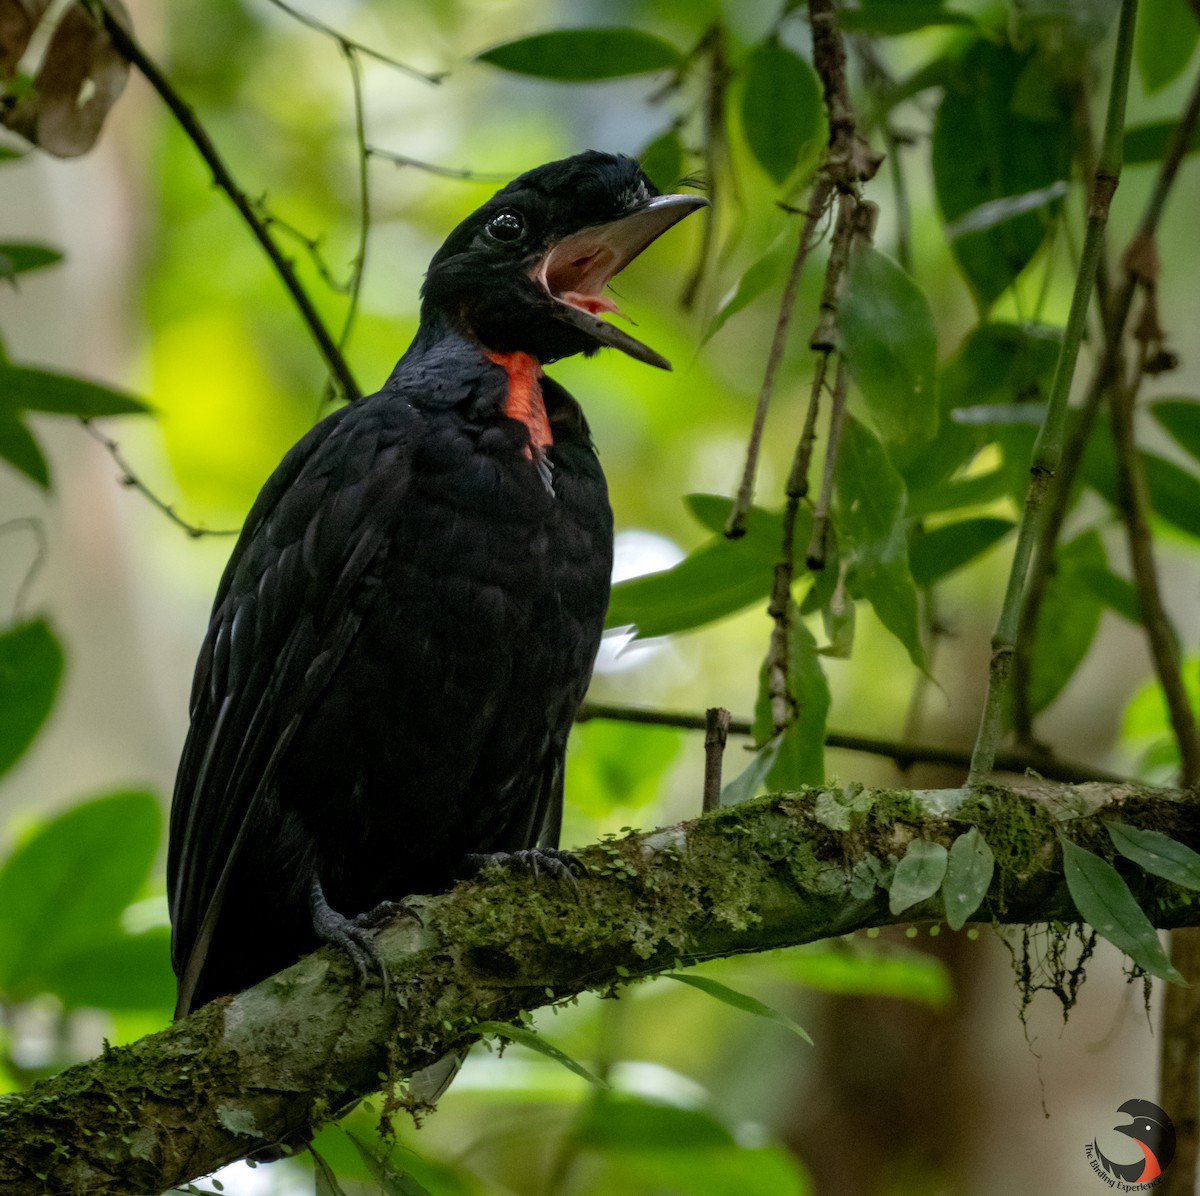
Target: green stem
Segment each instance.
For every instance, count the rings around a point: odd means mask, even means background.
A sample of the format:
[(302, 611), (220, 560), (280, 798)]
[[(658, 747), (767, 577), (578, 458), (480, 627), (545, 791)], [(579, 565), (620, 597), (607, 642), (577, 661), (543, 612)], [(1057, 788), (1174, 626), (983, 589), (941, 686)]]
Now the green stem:
[(993, 768), (1009, 686), (1024, 585), (1045, 502), (1062, 456), (1069, 395), (1103, 244), (1109, 208), (1120, 177), (1125, 110), (1138, 0), (1122, 0), (1120, 19), (1102, 149), (1090, 194), (1087, 231), (1064, 337), (1041, 430), (1034, 447), (1030, 481), (1001, 612), (992, 641), (992, 653), (987, 695), (971, 766), (969, 784), (983, 782)]

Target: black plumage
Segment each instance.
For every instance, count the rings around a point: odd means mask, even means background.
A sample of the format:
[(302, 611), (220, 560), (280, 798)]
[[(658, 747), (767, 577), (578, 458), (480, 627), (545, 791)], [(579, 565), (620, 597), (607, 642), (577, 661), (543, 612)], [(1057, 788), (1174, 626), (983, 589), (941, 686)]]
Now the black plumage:
[(190, 719), (171, 811), (168, 881), (180, 1014), (271, 975), (325, 939), (340, 943), (363, 966), (371, 951), (354, 918), (387, 900), (447, 888), (470, 855), (556, 847), (561, 817), (564, 755), (570, 724), (588, 683), (607, 605), (613, 525), (603, 477), (580, 406), (540, 365), (608, 344), (662, 366), (659, 356), (597, 316), (614, 307), (601, 293), (608, 280), (655, 237), (704, 201), (688, 196), (659, 196), (630, 159), (588, 152), (532, 171), (514, 181), (451, 233), (426, 274), (419, 333), (381, 390), (326, 417), (289, 452), (257, 498), (223, 576), (195, 673)]

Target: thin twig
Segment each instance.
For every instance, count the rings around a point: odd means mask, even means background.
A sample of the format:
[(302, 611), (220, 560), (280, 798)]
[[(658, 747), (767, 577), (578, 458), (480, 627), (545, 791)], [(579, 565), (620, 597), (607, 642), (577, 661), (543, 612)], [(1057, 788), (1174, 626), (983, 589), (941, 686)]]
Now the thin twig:
[(366, 149), (367, 155), (391, 162), (396, 166), (411, 167), (444, 178), (467, 181), (501, 182), (510, 180), (516, 172), (502, 173), (479, 172), (464, 168), (453, 168), (443, 166), (373, 145), (367, 144)]
[(703, 132), (705, 171), (707, 178), (709, 204), (702, 214), (701, 240), (695, 265), (681, 292), (680, 303), (685, 310), (690, 310), (694, 304), (711, 259), (723, 203), (719, 188), (722, 177), (719, 160), (724, 143), (726, 123), (726, 92), (730, 74), (725, 55), (724, 30), (720, 22), (714, 22), (704, 33), (694, 53), (708, 55), (708, 68), (705, 84), (703, 111)]
[[(830, 255), (819, 323), (812, 340), (812, 347), (828, 355), (836, 342), (836, 319), (842, 281), (854, 244), (858, 241), (869, 243), (873, 238), (879, 208), (873, 203), (843, 196), (838, 228)], [(812, 533), (806, 552), (806, 563), (811, 570), (819, 570), (825, 567), (828, 527), (836, 471), (845, 419), (849, 376), (845, 354), (840, 352), (831, 401), (829, 426), (821, 492), (814, 514)], [(842, 229), (842, 215), (846, 215), (846, 230)]]
[[(1102, 356), (1076, 415), (1075, 425), (1064, 450), (1048, 510), (1041, 526), (1017, 634), (1013, 674), (1014, 725), (1019, 743), (1032, 739), (1032, 717), (1028, 699), (1031, 674), (1031, 654), (1041, 608), (1055, 562), (1055, 548), (1066, 518), (1075, 481), (1102, 402), (1116, 374), (1126, 324), (1132, 305), (1137, 283), (1134, 272), (1127, 270), (1118, 295), (1112, 300)], [(1153, 242), (1163, 209), (1200, 118), (1200, 74), (1195, 81), (1181, 120), (1175, 129), (1131, 245)]]
[(747, 455), (741, 480), (725, 531), (729, 538), (744, 536), (747, 515), (753, 500), (754, 483), (767, 412), (790, 329), (800, 275), (811, 248), (815, 231), (832, 194), (832, 183), (822, 175), (816, 181), (782, 295), (747, 447)]
[(970, 783), (980, 783), (991, 773), (1001, 729), (1001, 718), (1008, 694), (1025, 579), (1047, 496), (1062, 457), (1068, 398), (1085, 326), (1108, 213), (1120, 176), (1125, 105), (1130, 69), (1137, 0), (1123, 0), (1122, 5), (1103, 144), (1089, 202), (1087, 234), (1064, 337), (1049, 395), (1045, 417), (1034, 446), (1029, 485), (1000, 616), (993, 637), (987, 693), (971, 768)]
[(1180, 787), (1189, 787), (1200, 783), (1200, 732), (1183, 679), (1177, 637), (1164, 605), (1156, 566), (1149, 517), (1150, 504), (1144, 471), (1135, 446), (1134, 409), (1148, 347), (1143, 344), (1141, 362), (1130, 385), (1118, 384), (1111, 389), (1112, 429), (1117, 467), (1119, 506), (1126, 529), (1133, 582), (1155, 672), (1165, 699), (1169, 718), (1180, 753)]
[(27, 516), (7, 520), (0, 524), (0, 535), (22, 530), (30, 531), (35, 541), (35, 555), (18, 586), (14, 597), (13, 610), (14, 619), (20, 619), (23, 613), (30, 589), (48, 559), (48, 540), (43, 521), (37, 517)]
[(433, 85), (439, 85), (449, 72), (439, 72), (433, 73), (422, 71), (351, 38), (311, 16), (294, 8), (283, 0), (268, 0), (272, 4), (300, 23), (335, 40), (344, 51), (348, 50), (367, 56), (414, 78)]
[(311, 237), (302, 230), (271, 212), (264, 196), (251, 199), (258, 216), (268, 228), (276, 228), (282, 233), (293, 239), (304, 248), (314, 269), (329, 289), (337, 294), (347, 294), (351, 281), (340, 281), (325, 260), (321, 250), (323, 235)]
[[(872, 177), (882, 160), (859, 135), (845, 79), (846, 59), (832, 0), (814, 0), (810, 5), (814, 66), (822, 81), (830, 129), (829, 144), (816, 182), (798, 248), (785, 289), (758, 404), (742, 482), (725, 534), (736, 535), (743, 527), (752, 496), (753, 481), (769, 399), (786, 340), (798, 279), (817, 220), (835, 189), (840, 193), (838, 217), (825, 273), (817, 327), (809, 344), (819, 355), (808, 410), (789, 474), (779, 556), (774, 567), (769, 612), (773, 622), (764, 668), (773, 726), (776, 735), (803, 714), (791, 686), (792, 620), (797, 617), (791, 592), (794, 575), (794, 535), (800, 500), (806, 495), (808, 466), (814, 440), (816, 415), (830, 355), (836, 346), (836, 313), (842, 282), (856, 234), (871, 239), (876, 208), (859, 200), (859, 185)], [(831, 493), (848, 382), (843, 358), (838, 361), (826, 458), (826, 491)], [(816, 519), (808, 556), (823, 566), (825, 517)], [(812, 552), (820, 536), (820, 552)]]
[(831, 402), (825, 461), (819, 498), (813, 514), (813, 524), (809, 543), (806, 549), (806, 565), (813, 571), (824, 569), (826, 561), (828, 527), (841, 440), (844, 428), (849, 377), (845, 354), (839, 354)]
[(246, 194), (237, 183), (206, 130), (192, 110), (122, 22), (99, 0), (103, 23), (115, 49), (139, 70), (162, 99), (211, 171), (215, 184), (227, 195), (263, 249), (293, 300), (345, 398), (352, 401), (362, 394), (349, 366), (297, 276), (293, 264), (283, 253)]
[(834, 0), (809, 0), (809, 10), (813, 49), (813, 66), (823, 85), (824, 101), (830, 127), (829, 146), (824, 167), (841, 189), (852, 189), (874, 177), (883, 161), (883, 155), (872, 149), (859, 133), (846, 79), (846, 55), (837, 21), (837, 11)]
[(136, 473), (122, 454), (117, 442), (105, 434), (89, 419), (81, 418), (80, 422), (84, 428), (108, 453), (120, 471), (120, 483), (139, 492), (156, 508), (191, 537), (197, 539), (207, 536), (237, 536), (241, 529), (209, 529), (199, 525), (190, 523), (179, 515), (174, 506), (161, 499)]
[[(369, 156), (367, 147), (362, 76), (357, 47), (339, 39), (339, 47), (347, 63), (352, 85), (358, 178), (359, 217), (357, 243), (347, 287), (348, 301), (337, 344), (339, 350), (345, 355), (359, 307), (366, 261), (371, 219), (371, 210), (368, 174)], [(322, 403), (333, 401), (336, 396), (335, 380), (330, 377)]]
[[(828, 731), (825, 737), (825, 747), (890, 758), (904, 771), (917, 764), (940, 764), (967, 770), (972, 754), (967, 750)], [(999, 751), (995, 763), (996, 770), (1019, 774), (1034, 773), (1048, 779), (1070, 783), (1094, 782), (1109, 783), (1132, 783), (1128, 777), (1082, 763), (1059, 759), (1045, 751)], [(706, 714), (660, 710), (588, 701), (579, 707), (576, 722), (603, 720), (704, 732), (707, 726)], [(741, 737), (751, 737), (753, 732), (750, 720), (733, 718), (728, 733)]]
[(723, 757), (731, 720), (731, 713), (721, 706), (707, 709), (705, 717), (705, 768), (702, 799), (702, 811), (707, 812), (718, 809), (720, 802)]

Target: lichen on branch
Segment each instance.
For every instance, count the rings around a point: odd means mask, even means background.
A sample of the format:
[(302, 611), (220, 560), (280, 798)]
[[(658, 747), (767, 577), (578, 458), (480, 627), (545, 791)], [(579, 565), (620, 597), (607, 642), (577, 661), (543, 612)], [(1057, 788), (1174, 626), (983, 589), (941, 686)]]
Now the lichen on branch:
[[(664, 829), (605, 840), (579, 852), (590, 873), (577, 887), (494, 866), (442, 896), (411, 898), (376, 938), (391, 983), (361, 986), (345, 958), (325, 948), (244, 993), (216, 1001), (169, 1028), (66, 1071), (26, 1092), (0, 1098), (0, 1190), (11, 1196), (53, 1193), (157, 1193), (336, 1117), (348, 1104), (380, 1088), (380, 1076), (403, 1077), (479, 1037), (480, 1022), (512, 1022), (530, 1010), (704, 960), (812, 942), (887, 923), (941, 920), (939, 895), (892, 915), (886, 886), (897, 861), (917, 839), (946, 846), (977, 825), (996, 856), (995, 874), (975, 920), (1014, 924), (1077, 919), (1064, 883), (1056, 829), (1066, 828), (1075, 843), (1112, 857), (1105, 818), (1159, 831), (1200, 849), (1200, 794), (1114, 785), (1065, 786), (1031, 781), (1020, 786), (941, 791), (816, 789), (761, 798)], [(1130, 890), (1158, 926), (1200, 925), (1200, 908), (1189, 892), (1120, 863)]]

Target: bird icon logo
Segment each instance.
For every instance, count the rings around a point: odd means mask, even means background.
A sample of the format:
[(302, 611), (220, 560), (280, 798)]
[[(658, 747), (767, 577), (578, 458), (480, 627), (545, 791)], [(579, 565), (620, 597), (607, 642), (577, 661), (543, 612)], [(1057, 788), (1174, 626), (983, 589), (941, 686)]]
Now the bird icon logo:
[(1121, 1105), (1117, 1111), (1131, 1118), (1130, 1124), (1114, 1126), (1114, 1130), (1129, 1137), (1141, 1147), (1144, 1158), (1130, 1163), (1121, 1163), (1110, 1160), (1101, 1151), (1095, 1138), (1087, 1152), (1098, 1175), (1108, 1174), (1125, 1183), (1139, 1185), (1152, 1183), (1168, 1167), (1174, 1157), (1176, 1146), (1176, 1133), (1171, 1119), (1161, 1108), (1149, 1101), (1141, 1099), (1131, 1099)]

